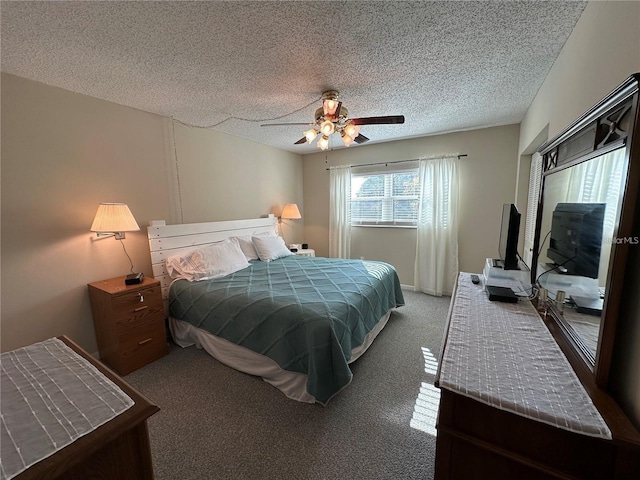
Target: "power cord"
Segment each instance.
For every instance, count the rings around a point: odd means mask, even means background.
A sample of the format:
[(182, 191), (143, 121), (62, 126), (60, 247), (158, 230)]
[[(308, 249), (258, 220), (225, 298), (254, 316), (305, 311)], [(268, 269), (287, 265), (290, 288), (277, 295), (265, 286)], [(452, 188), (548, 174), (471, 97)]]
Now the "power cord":
[(535, 283), (537, 284), (542, 276), (550, 272), (557, 270), (562, 267), (569, 262), (575, 259), (577, 257), (573, 256), (575, 257), (570, 258), (561, 264), (557, 265), (550, 269), (545, 271), (538, 276)]
[[(228, 121), (233, 119), (252, 123), (265, 122), (277, 120), (284, 118), (299, 112), (308, 108), (322, 99), (321, 97), (315, 99), (307, 104), (297, 109), (279, 116), (269, 118), (255, 119), (239, 117), (231, 115), (221, 121), (214, 124), (204, 126), (200, 126), (181, 121), (172, 117), (173, 120), (183, 125), (190, 127), (204, 129), (208, 129), (216, 127)], [(310, 125), (314, 122), (309, 122)]]
[(128, 259), (130, 263), (130, 271), (133, 275), (134, 271), (132, 260), (126, 250), (125, 245), (122, 239), (119, 239), (123, 248), (124, 252)]

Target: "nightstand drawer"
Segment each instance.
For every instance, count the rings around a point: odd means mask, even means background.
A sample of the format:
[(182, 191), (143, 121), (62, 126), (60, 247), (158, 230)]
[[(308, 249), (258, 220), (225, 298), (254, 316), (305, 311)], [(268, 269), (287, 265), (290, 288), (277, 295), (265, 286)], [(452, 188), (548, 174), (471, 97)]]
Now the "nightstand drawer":
[(131, 372), (160, 358), (168, 353), (166, 333), (163, 320), (160, 320), (155, 322), (142, 324), (118, 335), (119, 350), (118, 367), (118, 371), (123, 375)]
[(164, 317), (164, 310), (159, 286), (142, 290), (138, 292), (118, 296), (113, 298), (114, 316), (116, 333), (119, 333), (152, 320), (156, 319), (160, 319)]

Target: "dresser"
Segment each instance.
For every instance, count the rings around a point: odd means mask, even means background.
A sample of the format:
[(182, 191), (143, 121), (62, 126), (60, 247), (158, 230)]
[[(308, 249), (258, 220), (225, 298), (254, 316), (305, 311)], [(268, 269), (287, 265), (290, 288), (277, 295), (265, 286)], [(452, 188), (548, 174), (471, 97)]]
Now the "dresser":
[[(10, 379), (8, 384), (3, 377), (2, 401), (3, 417), (3, 437), (13, 439), (2, 449), (3, 473), (17, 480), (66, 480), (111, 479), (153, 480), (153, 471), (147, 423), (148, 418), (159, 411), (158, 407), (67, 337), (63, 336), (3, 354), (3, 375)], [(49, 401), (42, 403), (43, 394)], [(54, 415), (57, 421), (50, 421)]]
[(525, 298), (514, 304), (490, 302), (482, 286), (472, 284), (469, 273), (461, 273), (453, 296), (435, 384), (441, 391), (437, 428), (435, 479), (465, 479), (635, 479), (640, 478), (640, 436), (611, 397), (604, 392), (588, 392), (583, 385), (533, 305)]
[(168, 348), (160, 281), (145, 276), (140, 284), (125, 285), (125, 277), (117, 277), (111, 279), (90, 283), (88, 287), (100, 359), (120, 375), (125, 375), (160, 358), (168, 353)]

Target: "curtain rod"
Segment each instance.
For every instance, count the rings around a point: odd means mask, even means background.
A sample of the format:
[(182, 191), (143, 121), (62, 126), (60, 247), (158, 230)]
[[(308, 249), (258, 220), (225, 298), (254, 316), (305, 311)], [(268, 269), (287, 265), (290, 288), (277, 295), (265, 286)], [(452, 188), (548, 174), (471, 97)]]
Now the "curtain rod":
[[(416, 159), (402, 160), (394, 161), (382, 162), (363, 164), (353, 165), (349, 165), (354, 168), (360, 167), (380, 165), (384, 165), (386, 166), (390, 164), (404, 163), (409, 162), (415, 162), (421, 160), (418, 158)], [(460, 154), (456, 156), (459, 159), (468, 156), (468, 154)], [(435, 158), (442, 158), (437, 156), (432, 157)], [(330, 170), (330, 168), (326, 168), (325, 170)]]

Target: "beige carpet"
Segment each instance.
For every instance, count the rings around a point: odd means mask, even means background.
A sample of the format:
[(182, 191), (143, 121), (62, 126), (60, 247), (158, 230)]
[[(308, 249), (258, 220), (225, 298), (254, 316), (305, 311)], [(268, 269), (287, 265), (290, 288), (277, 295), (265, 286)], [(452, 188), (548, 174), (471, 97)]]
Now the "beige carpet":
[(310, 479), (432, 479), (435, 454), (434, 424), (437, 408), (437, 392), (432, 385), (449, 304), (449, 297), (437, 298), (405, 290), (406, 305), (394, 311), (387, 325), (367, 352), (352, 365), (354, 380), (325, 407), (294, 402), (261, 379), (238, 372), (221, 364), (203, 351), (194, 347), (183, 349), (173, 346), (169, 355), (124, 378), (160, 407), (161, 411), (150, 419), (149, 427), (156, 480), (197, 479)]

